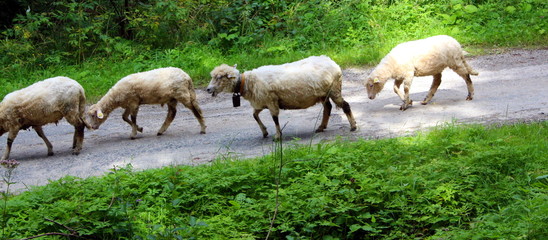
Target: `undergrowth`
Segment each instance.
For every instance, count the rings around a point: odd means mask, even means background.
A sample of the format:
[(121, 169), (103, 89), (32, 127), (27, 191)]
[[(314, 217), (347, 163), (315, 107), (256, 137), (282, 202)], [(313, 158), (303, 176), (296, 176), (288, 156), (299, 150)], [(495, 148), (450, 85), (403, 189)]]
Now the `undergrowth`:
[(376, 140), (342, 141), (305, 146), (285, 144), (281, 163), (280, 153), (248, 160), (223, 159), (206, 166), (175, 166), (143, 171), (133, 170), (131, 166), (116, 168), (105, 176), (82, 179), (68, 176), (45, 186), (35, 187), (8, 200), (5, 239), (20, 238), (51, 232), (68, 232), (68, 227), (87, 239), (249, 239), (266, 238), (279, 197), (279, 205), (270, 235), (270, 239), (541, 239), (548, 235), (548, 184), (546, 180), (548, 161), (548, 122), (485, 127), (477, 125), (457, 126), (450, 124), (415, 136)]
[(487, 0), (406, 0), (402, 1), (384, 0), (314, 0), (282, 1), (260, 0), (255, 1), (193, 0), (183, 1), (149, 0), (142, 4), (137, 1), (108, 1), (104, 0), (82, 1), (55, 0), (47, 3), (24, 1), (28, 6), (21, 6), (21, 12), (11, 27), (0, 32), (0, 86), (0, 99), (8, 93), (49, 77), (67, 76), (79, 81), (92, 101), (101, 96), (118, 80), (131, 73), (169, 66), (180, 67), (192, 77), (196, 86), (203, 86), (210, 80), (209, 72), (220, 63), (237, 64), (244, 71), (263, 65), (290, 62), (313, 55), (328, 55), (343, 67), (371, 65), (377, 62), (393, 47), (399, 43), (440, 34), (452, 35), (470, 52), (487, 47), (503, 47), (546, 46), (546, 32), (547, 2), (542, 0), (511, 0), (507, 1)]

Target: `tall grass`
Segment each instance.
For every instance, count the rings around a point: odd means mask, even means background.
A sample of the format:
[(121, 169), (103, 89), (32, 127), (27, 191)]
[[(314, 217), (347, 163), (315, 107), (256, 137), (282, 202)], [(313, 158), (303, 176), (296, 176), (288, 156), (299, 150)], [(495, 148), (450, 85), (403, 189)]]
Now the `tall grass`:
[(277, 213), (270, 235), (271, 239), (517, 239), (541, 239), (548, 234), (548, 185), (546, 180), (548, 161), (548, 122), (499, 126), (456, 126), (451, 124), (414, 136), (368, 141), (329, 143), (303, 147), (285, 144), (281, 166), (279, 154), (241, 161), (228, 159), (216, 161), (208, 166), (180, 166), (136, 172), (129, 167), (113, 170), (112, 174), (84, 179), (66, 177), (42, 187), (36, 187), (8, 200), (8, 224), (10, 230), (4, 238), (19, 238), (47, 232), (66, 231), (65, 227), (44, 220), (49, 219), (75, 230), (83, 237), (105, 239), (251, 239), (264, 238), (268, 234), (275, 209)]

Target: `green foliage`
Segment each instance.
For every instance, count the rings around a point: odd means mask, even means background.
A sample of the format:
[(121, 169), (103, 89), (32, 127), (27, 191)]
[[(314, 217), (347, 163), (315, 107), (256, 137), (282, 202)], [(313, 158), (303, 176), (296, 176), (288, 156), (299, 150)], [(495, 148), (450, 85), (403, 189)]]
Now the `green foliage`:
[[(88, 1), (56, 0), (46, 4), (33, 1), (21, 1), (31, 9), (15, 19), (14, 26), (1, 32), (0, 49), (0, 69), (4, 74), (0, 78), (0, 82), (4, 88), (0, 89), (0, 96), (40, 80), (57, 75), (70, 75), (86, 87), (93, 87), (87, 94), (94, 97), (104, 94), (117, 79), (136, 70), (148, 70), (154, 67), (180, 66), (191, 75), (198, 85), (202, 85), (209, 79), (208, 72), (218, 63), (238, 64), (248, 70), (261, 65), (292, 61), (311, 55), (328, 54), (342, 66), (370, 64), (376, 62), (398, 43), (439, 34), (450, 34), (465, 45), (508, 47), (536, 45), (544, 46), (546, 41), (546, 0), (519, 0), (505, 1), (483, 0), (407, 0), (403, 1), (381, 0), (301, 0), (297, 1), (201, 0), (178, 1), (160, 0), (104, 0)], [(87, 78), (85, 72), (93, 73), (91, 79)]]
[[(416, 136), (370, 141), (327, 143), (317, 145), (285, 147), (284, 156), (279, 182), (279, 207), (271, 239), (475, 239), (540, 239), (548, 234), (548, 185), (546, 179), (548, 122), (493, 127), (448, 125)], [(255, 239), (266, 237), (276, 202), (276, 187), (279, 165), (279, 154), (259, 158), (235, 161), (228, 159), (216, 161), (209, 166), (181, 166), (135, 172), (131, 167), (117, 168), (105, 176), (82, 179), (67, 177), (10, 198), (7, 205), (9, 217), (7, 238), (20, 238), (47, 232), (62, 232), (66, 229), (43, 219), (48, 218), (69, 227), (90, 238), (111, 239)]]

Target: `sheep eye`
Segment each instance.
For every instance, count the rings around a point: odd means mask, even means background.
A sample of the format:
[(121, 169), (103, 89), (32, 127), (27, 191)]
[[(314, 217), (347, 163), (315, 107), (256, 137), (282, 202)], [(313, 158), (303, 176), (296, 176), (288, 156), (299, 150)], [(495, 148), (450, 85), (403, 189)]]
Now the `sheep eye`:
[(370, 88), (374, 88), (372, 87), (375, 85), (371, 84), (369, 86)]

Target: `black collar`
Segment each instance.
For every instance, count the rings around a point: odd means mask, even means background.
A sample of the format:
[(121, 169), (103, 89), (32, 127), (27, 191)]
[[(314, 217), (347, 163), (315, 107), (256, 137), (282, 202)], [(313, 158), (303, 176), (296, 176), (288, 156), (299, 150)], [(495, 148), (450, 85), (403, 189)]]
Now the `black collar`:
[(238, 95), (243, 95), (244, 93), (245, 80), (245, 76), (242, 72), (242, 74), (240, 74), (236, 83), (233, 89), (233, 93), (237, 94)]

